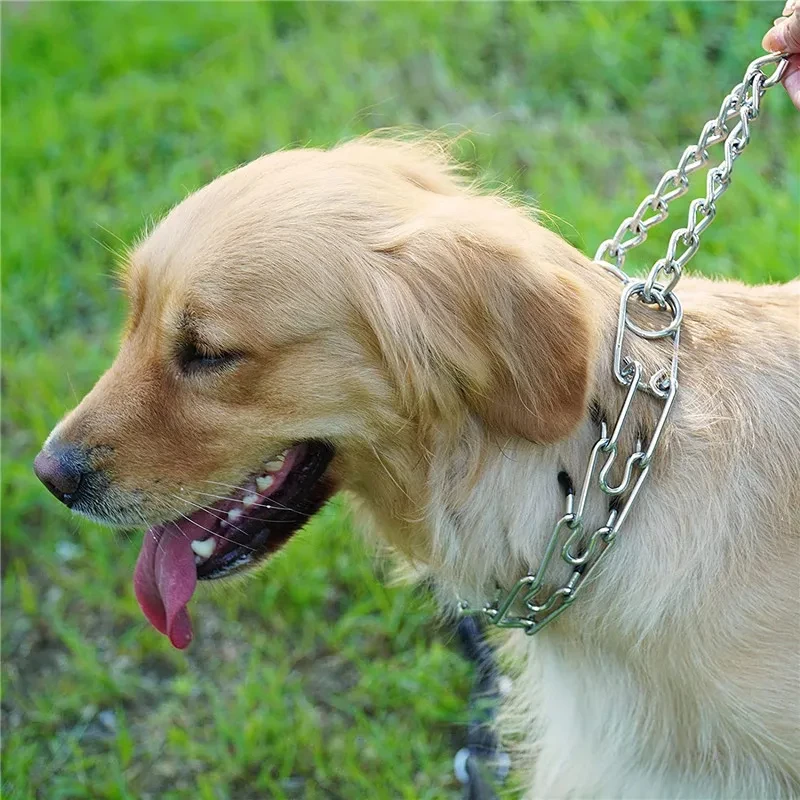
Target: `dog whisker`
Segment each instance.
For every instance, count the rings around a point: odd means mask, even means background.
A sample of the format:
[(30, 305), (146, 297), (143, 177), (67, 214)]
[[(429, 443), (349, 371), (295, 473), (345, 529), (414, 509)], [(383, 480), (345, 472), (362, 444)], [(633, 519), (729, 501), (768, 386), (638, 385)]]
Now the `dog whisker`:
[(246, 487), (229, 484), (217, 481), (203, 480), (202, 483), (205, 483), (220, 486), (234, 490), (236, 492), (247, 492), (248, 490)]
[[(313, 516), (294, 508), (273, 500), (271, 503), (255, 503), (250, 507), (254, 508), (261, 507), (270, 509), (275, 508), (288, 511), (307, 517)], [(197, 494), (208, 497), (211, 497), (220, 500), (225, 500), (233, 502), (240, 502), (236, 498), (218, 495), (206, 492), (198, 492)]]
[[(186, 515), (176, 509), (176, 513), (177, 513), (186, 520), (190, 522), (194, 525), (202, 530), (206, 531), (210, 535), (214, 535), (212, 531), (196, 522)], [(183, 531), (181, 530), (182, 535), (189, 541), (192, 541), (190, 537)]]
[[(230, 538), (220, 533), (213, 532), (188, 517), (176, 509), (173, 509), (185, 519), (204, 530), (213, 536), (249, 550), (254, 551), (254, 548)], [(227, 521), (227, 517), (221, 517), (214, 513), (214, 508), (203, 506), (187, 499), (173, 495), (175, 498), (194, 506), (200, 510), (209, 512), (213, 516), (221, 521)], [(230, 527), (246, 536), (247, 532), (229, 522)]]
[[(137, 510), (137, 514), (141, 520), (145, 528), (144, 536), (147, 536), (150, 526), (141, 511)], [(156, 552), (164, 546), (161, 538), (159, 538), (156, 547)], [(180, 532), (188, 539), (183, 531)]]
[[(221, 482), (205, 480), (201, 482), (219, 486), (233, 490), (236, 492), (248, 493), (250, 491), (247, 487), (237, 486)], [(299, 510), (273, 500), (275, 507), (300, 514), (304, 513)], [(234, 498), (217, 496), (206, 492), (206, 496), (218, 497), (218, 499), (237, 500)], [(303, 514), (306, 516), (312, 516), (307, 514)]]

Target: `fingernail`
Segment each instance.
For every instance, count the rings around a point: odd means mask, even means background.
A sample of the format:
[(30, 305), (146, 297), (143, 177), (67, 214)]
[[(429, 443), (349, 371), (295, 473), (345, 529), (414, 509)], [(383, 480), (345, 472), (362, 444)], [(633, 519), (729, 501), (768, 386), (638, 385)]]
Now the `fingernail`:
[(796, 3), (796, 0), (787, 0), (787, 1), (782, 12), (783, 16), (791, 16), (794, 11)]

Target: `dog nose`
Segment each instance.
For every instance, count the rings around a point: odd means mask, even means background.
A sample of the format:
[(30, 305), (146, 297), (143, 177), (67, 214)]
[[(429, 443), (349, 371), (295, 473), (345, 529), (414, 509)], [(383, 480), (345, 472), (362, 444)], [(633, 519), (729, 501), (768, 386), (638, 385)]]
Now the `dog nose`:
[(63, 503), (69, 507), (74, 503), (75, 495), (80, 485), (84, 472), (81, 467), (81, 461), (71, 449), (64, 449), (56, 452), (47, 452), (43, 450), (37, 455), (34, 461), (34, 471), (36, 475), (49, 491)]

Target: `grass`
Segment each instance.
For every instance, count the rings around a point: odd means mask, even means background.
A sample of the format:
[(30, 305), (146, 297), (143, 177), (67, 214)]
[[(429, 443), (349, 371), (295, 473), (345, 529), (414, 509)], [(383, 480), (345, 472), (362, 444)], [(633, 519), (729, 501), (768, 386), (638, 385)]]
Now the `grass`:
[[(379, 126), (412, 125), (470, 134), (459, 144), (459, 155), (482, 174), (544, 208), (563, 235), (588, 252), (609, 235), (697, 133), (758, 51), (761, 34), (780, 7), (746, 3), (508, 4), (3, 4), (2, 146), (3, 364), (3, 797), (10, 798), (427, 798), (458, 797), (449, 761), (462, 742), (470, 669), (457, 653), (424, 592), (386, 587), (376, 558), (351, 534), (346, 507), (338, 501), (275, 561), (268, 574), (240, 591), (208, 592), (193, 604), (197, 638), (186, 655), (176, 652), (144, 622), (132, 597), (131, 579), (138, 543), (68, 516), (33, 479), (29, 463), (53, 424), (90, 386), (112, 358), (124, 309), (111, 277), (114, 251), (194, 187), (263, 152), (293, 144), (325, 145)], [(778, 88), (770, 93), (716, 220), (692, 266), (704, 272), (755, 281), (793, 278), (798, 250), (798, 116)], [(667, 235), (654, 235), (635, 262), (642, 268), (662, 252)]]

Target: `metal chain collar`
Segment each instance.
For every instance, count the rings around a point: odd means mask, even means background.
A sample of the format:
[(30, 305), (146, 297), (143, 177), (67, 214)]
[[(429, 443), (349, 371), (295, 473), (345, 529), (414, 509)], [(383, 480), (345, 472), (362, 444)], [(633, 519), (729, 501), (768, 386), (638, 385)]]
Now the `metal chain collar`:
[[(563, 516), (555, 523), (541, 563), (504, 593), (499, 587), (496, 600), (476, 610), (461, 602), (461, 612), (482, 614), (488, 622), (502, 628), (522, 628), (531, 636), (566, 610), (574, 601), (588, 578), (616, 542), (616, 537), (648, 475), (658, 443), (677, 393), (678, 357), (682, 308), (674, 291), (684, 267), (698, 249), (701, 235), (716, 218), (716, 202), (729, 187), (734, 163), (750, 141), (750, 123), (759, 115), (762, 94), (779, 82), (788, 64), (785, 54), (771, 54), (754, 60), (748, 67), (742, 80), (725, 98), (716, 117), (705, 124), (697, 143), (686, 148), (676, 167), (665, 173), (654, 189), (620, 225), (613, 237), (601, 243), (594, 260), (621, 281), (622, 288), (613, 358), (613, 372), (617, 382), (626, 388), (625, 398), (610, 436), (603, 421), (600, 437), (591, 450), (580, 492), (568, 491)], [(690, 174), (705, 166), (709, 158), (708, 148), (724, 141), (724, 159), (707, 173), (706, 196), (690, 202), (687, 226), (676, 229), (671, 235), (665, 257), (655, 262), (645, 280), (633, 279), (622, 269), (628, 252), (645, 241), (650, 229), (667, 219), (669, 203), (688, 192)], [(638, 439), (634, 452), (625, 460), (622, 479), (616, 487), (609, 483), (609, 474), (618, 456), (618, 442), (637, 393), (648, 393), (662, 403), (660, 416), (648, 442)], [(622, 354), (626, 331), (645, 340), (671, 339), (671, 363), (648, 377), (641, 362)], [(590, 533), (584, 523), (587, 495), (593, 482), (612, 499), (606, 523)], [(652, 309), (669, 315), (669, 322), (659, 329), (647, 331), (633, 322), (627, 310), (632, 297)], [(573, 570), (569, 580), (560, 587), (545, 594), (547, 569), (556, 551)], [(763, 72), (764, 66), (777, 65), (770, 76)], [(739, 120), (731, 130), (726, 123), (736, 116)]]

